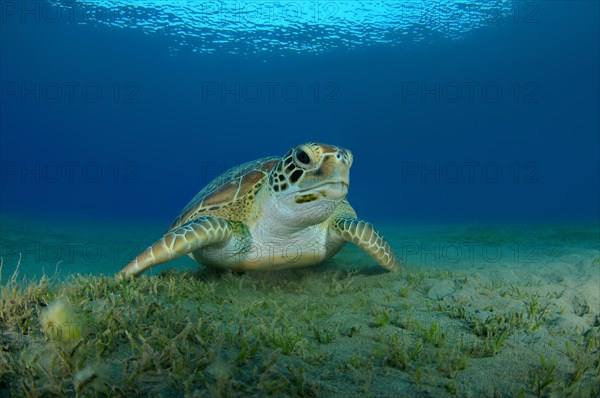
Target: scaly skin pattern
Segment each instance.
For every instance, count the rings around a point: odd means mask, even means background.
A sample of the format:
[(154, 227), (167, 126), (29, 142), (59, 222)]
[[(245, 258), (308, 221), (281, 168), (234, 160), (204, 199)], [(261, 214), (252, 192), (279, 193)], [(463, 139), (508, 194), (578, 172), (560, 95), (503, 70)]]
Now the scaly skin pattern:
[(381, 234), (368, 222), (358, 219), (354, 210), (346, 200), (340, 203), (332, 217), (329, 228), (330, 232), (330, 240), (341, 239), (355, 244), (368, 254), (382, 267), (393, 272), (398, 271), (401, 265), (400, 261), (394, 254), (390, 246)]
[(334, 231), (340, 234), (345, 241), (354, 243), (371, 256), (379, 265), (388, 270), (393, 272), (398, 271), (400, 264), (399, 260), (395, 256), (390, 246), (381, 234), (369, 223), (363, 220), (348, 218), (338, 218), (333, 224)]
[(196, 261), (206, 266), (236, 271), (271, 270), (309, 266), (326, 260), (337, 253), (346, 242), (352, 242), (368, 254), (382, 267), (390, 271), (397, 271), (401, 264), (384, 238), (370, 223), (359, 219), (346, 199), (349, 183), (349, 172), (353, 159), (351, 151), (331, 145), (309, 143), (293, 148), (281, 158), (271, 157), (246, 163), (223, 174), (198, 193), (175, 220), (167, 233), (135, 258), (120, 272), (119, 276), (136, 276), (153, 267), (187, 254)]
[(214, 217), (208, 217), (200, 218), (189, 222), (169, 232), (151, 246), (141, 253), (124, 268), (120, 273), (121, 276), (137, 276), (146, 270), (150, 268), (182, 256), (199, 249), (207, 245), (222, 243), (228, 241), (232, 235), (232, 229), (227, 221)]

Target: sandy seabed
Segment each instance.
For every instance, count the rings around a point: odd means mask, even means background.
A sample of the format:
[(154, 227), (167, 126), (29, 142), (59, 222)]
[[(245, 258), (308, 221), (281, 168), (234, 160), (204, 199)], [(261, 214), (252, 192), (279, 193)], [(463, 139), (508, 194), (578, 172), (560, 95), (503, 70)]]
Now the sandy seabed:
[[(427, 396), (506, 397), (555, 396), (600, 397), (600, 273), (599, 230), (597, 225), (427, 226), (381, 228), (406, 265), (400, 273), (386, 273), (355, 246), (348, 245), (326, 264), (299, 270), (242, 274), (218, 273), (195, 266), (186, 258), (175, 264), (176, 271), (169, 264), (132, 281), (117, 281), (112, 275), (122, 264), (112, 256), (106, 263), (67, 264), (55, 279), (40, 275), (41, 260), (32, 258), (34, 251), (22, 254), (18, 275), (16, 249), (30, 235), (26, 227), (3, 226), (3, 263), (0, 305), (0, 396), (229, 396), (400, 397)], [(153, 237), (136, 238), (133, 230), (114, 233), (104, 228), (93, 240), (99, 247), (114, 250), (114, 238), (140, 247), (151, 242)], [(46, 234), (37, 232), (37, 242), (84, 242), (81, 232), (57, 232), (49, 227)]]

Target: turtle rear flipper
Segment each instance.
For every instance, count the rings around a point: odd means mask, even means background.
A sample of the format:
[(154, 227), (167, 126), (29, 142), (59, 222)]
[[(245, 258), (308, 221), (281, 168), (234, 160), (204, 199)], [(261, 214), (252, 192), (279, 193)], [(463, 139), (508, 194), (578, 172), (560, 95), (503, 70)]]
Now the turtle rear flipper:
[(208, 245), (226, 242), (232, 237), (232, 227), (228, 221), (215, 217), (208, 216), (193, 220), (169, 232), (141, 253), (117, 274), (122, 277), (129, 276), (137, 276), (143, 272), (155, 266), (182, 256)]

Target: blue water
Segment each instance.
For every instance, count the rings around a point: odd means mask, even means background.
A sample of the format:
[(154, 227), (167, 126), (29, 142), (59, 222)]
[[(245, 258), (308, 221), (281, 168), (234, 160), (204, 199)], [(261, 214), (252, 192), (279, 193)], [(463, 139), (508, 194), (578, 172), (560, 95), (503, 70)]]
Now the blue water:
[[(231, 396), (599, 396), (600, 253), (600, 1), (417, 1), (78, 0), (0, 0), (0, 364), (0, 396), (56, 395)], [(266, 156), (281, 156), (305, 141), (328, 143), (349, 149), (354, 155), (348, 198), (360, 217), (374, 223), (402, 263), (399, 273), (389, 273), (357, 246), (349, 244), (328, 261), (311, 269), (238, 275), (210, 273), (186, 256), (156, 266), (131, 285), (111, 277), (160, 237), (195, 194), (228, 168)], [(272, 253), (301, 253), (306, 248), (289, 238), (263, 244)], [(52, 340), (74, 326), (85, 332), (70, 346)], [(201, 271), (156, 277), (168, 269)], [(29, 283), (49, 275), (50, 285)]]
[(268, 155), (281, 155), (304, 141), (318, 141), (346, 147), (355, 153), (349, 198), (362, 217), (396, 223), (493, 222), (599, 222), (599, 6), (597, 2), (398, 2), (374, 1), (291, 2), (93, 1), (71, 2), (3, 1), (1, 20), (1, 173), (0, 210), (1, 214), (150, 222), (167, 226), (194, 194), (221, 172), (237, 164)]

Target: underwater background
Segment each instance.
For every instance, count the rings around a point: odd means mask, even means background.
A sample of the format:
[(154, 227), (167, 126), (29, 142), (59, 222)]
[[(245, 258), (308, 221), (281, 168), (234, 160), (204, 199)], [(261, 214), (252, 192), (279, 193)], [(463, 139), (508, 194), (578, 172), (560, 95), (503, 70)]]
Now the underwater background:
[[(126, 1), (0, 0), (0, 242), (2, 299), (0, 313), (3, 353), (0, 357), (0, 396), (31, 394), (181, 395), (402, 396), (598, 396), (600, 315), (600, 3), (595, 1), (236, 1), (148, 0)], [(162, 235), (189, 200), (210, 181), (231, 167), (266, 156), (280, 156), (303, 142), (321, 142), (348, 148), (354, 155), (348, 199), (360, 217), (370, 221), (382, 231), (407, 269), (391, 278), (356, 247), (348, 244), (335, 258), (313, 269), (261, 275), (213, 275), (186, 257), (154, 269), (129, 288), (111, 279), (127, 262)], [(43, 312), (52, 299), (100, 319), (118, 338), (93, 332), (77, 333), (115, 365), (112, 373), (83, 353), (74, 363), (45, 372), (18, 375), (25, 359), (43, 352), (38, 341), (52, 341)], [(217, 339), (220, 350), (202, 342), (184, 359), (172, 353), (161, 371), (148, 374), (145, 362), (136, 362), (150, 345), (157, 352), (168, 350), (151, 337), (168, 336), (181, 345), (196, 326)], [(260, 317), (294, 325), (277, 334)], [(56, 272), (58, 288), (32, 282)], [(147, 291), (164, 311), (148, 311)], [(241, 335), (259, 343), (250, 356)], [(109, 317), (129, 302), (136, 312)], [(152, 328), (126, 335), (124, 329), (145, 327), (144, 317)], [(261, 361), (282, 354), (281, 366)], [(28, 381), (41, 378), (46, 381), (33, 390)], [(181, 328), (190, 319), (209, 323)], [(174, 370), (169, 361), (187, 366)], [(173, 291), (171, 282), (187, 289)], [(189, 271), (169, 274), (171, 268)]]
[[(346, 147), (354, 153), (349, 199), (362, 218), (393, 224), (494, 223), (597, 223), (599, 216), (599, 67), (597, 2), (324, 1), (279, 2), (111, 1), (2, 1), (1, 183), (0, 209), (5, 229), (11, 217), (45, 225), (80, 224), (89, 232), (94, 221), (132, 226), (137, 222), (166, 228), (190, 199), (206, 184), (228, 168), (267, 155), (283, 156), (291, 147), (310, 140)], [(6, 234), (2, 234), (4, 256), (41, 249), (21, 247)], [(66, 262), (67, 247), (62, 246), (47, 256)]]

